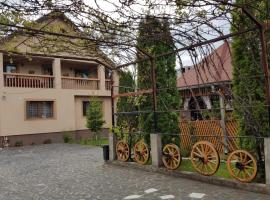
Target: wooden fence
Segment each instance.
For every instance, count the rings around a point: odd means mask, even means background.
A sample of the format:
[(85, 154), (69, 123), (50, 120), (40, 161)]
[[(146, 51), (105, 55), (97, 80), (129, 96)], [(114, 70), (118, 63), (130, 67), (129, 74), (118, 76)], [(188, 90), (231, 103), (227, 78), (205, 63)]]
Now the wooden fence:
[(180, 122), (181, 138), (181, 149), (185, 149), (189, 150), (195, 142), (199, 141), (204, 140), (211, 142), (220, 153), (224, 152), (224, 147), (227, 146), (228, 151), (232, 151), (238, 149), (237, 134), (237, 122), (235, 121), (227, 121), (226, 124), (226, 133), (228, 137), (225, 137), (225, 135), (222, 130), (220, 123), (220, 120), (202, 120), (198, 121), (184, 121)]

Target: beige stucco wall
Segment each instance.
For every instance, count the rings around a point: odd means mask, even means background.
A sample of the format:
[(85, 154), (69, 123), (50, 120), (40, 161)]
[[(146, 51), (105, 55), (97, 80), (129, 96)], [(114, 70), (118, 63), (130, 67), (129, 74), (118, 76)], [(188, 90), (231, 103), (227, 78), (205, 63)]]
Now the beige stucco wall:
[[(86, 129), (86, 118), (87, 117), (83, 116), (83, 101), (89, 101), (90, 97), (91, 96), (87, 97), (76, 96), (75, 99), (75, 122), (76, 130), (81, 130)], [(100, 97), (96, 99), (100, 100), (102, 102), (103, 112), (103, 117), (105, 121), (104, 127), (106, 128), (110, 128), (111, 126), (111, 99), (108, 97)]]
[[(103, 101), (104, 111), (104, 118), (106, 122), (103, 128), (109, 128), (111, 125), (111, 103), (109, 95), (109, 91), (92, 91), (55, 89), (15, 88), (3, 88), (1, 92), (1, 121), (0, 132), (1, 136), (12, 135), (18, 135), (53, 132), (57, 132), (79, 130), (85, 129), (85, 119), (82, 115), (82, 105), (81, 103), (82, 99), (89, 99), (89, 96), (102, 96), (99, 98)], [(55, 119), (47, 119), (25, 120), (25, 102), (28, 100), (51, 100), (55, 101)], [(80, 98), (75, 97), (80, 95)], [(103, 95), (107, 93), (106, 97)]]
[[(82, 101), (88, 99), (93, 96), (98, 98), (103, 102), (104, 118), (105, 122), (104, 128), (111, 128), (111, 100), (110, 98), (111, 92), (104, 87), (99, 90), (63, 89), (60, 87), (50, 89), (38, 88), (18, 88), (4, 87), (1, 83), (0, 92), (0, 136), (20, 135), (41, 133), (56, 132), (70, 131), (86, 129), (85, 125), (87, 120), (82, 115)], [(47, 119), (25, 120), (25, 104), (27, 100), (51, 100), (55, 101), (55, 119)], [(61, 68), (59, 58), (56, 58), (53, 66), (55, 79), (61, 82)], [(104, 67), (99, 66), (99, 78), (102, 83), (101, 85), (105, 85)], [(2, 81), (3, 79), (3, 65), (1, 61), (2, 56), (0, 53), (0, 75)], [(117, 79), (119, 79), (117, 75), (113, 76)]]

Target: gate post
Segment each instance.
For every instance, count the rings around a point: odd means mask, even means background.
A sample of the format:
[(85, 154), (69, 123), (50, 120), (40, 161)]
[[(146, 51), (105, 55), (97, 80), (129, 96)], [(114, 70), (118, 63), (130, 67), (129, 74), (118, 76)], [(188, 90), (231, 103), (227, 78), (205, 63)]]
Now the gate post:
[(116, 141), (117, 143), (116, 135), (114, 133), (110, 133), (109, 136), (109, 160), (111, 161), (115, 160), (116, 156), (116, 150), (115, 152), (116, 146)]
[(162, 164), (162, 147), (161, 138), (161, 134), (156, 133), (152, 133), (150, 136), (151, 150), (152, 165), (156, 167), (160, 167)]
[(226, 112), (225, 101), (225, 97), (220, 91), (219, 93), (220, 109), (221, 117), (220, 124), (224, 139), (223, 138), (225, 146), (224, 147), (224, 153), (227, 154), (228, 152), (227, 146), (228, 144), (228, 137), (226, 129)]
[(265, 179), (266, 185), (268, 188), (269, 190), (270, 188), (270, 137), (266, 138), (264, 138), (264, 152), (265, 156), (264, 154), (265, 160)]

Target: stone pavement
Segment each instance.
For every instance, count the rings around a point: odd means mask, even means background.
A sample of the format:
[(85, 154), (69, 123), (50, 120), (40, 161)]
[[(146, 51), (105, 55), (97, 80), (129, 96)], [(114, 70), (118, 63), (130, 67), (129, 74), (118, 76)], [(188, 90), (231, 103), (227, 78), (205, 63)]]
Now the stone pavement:
[(45, 145), (15, 148), (0, 150), (0, 200), (30, 200), (34, 199), (41, 200), (65, 200), (81, 200), (85, 199), (98, 200), (118, 200), (127, 199), (150, 200), (168, 199), (183, 200), (199, 199), (208, 200), (270, 200), (270, 196), (222, 187), (216, 186), (181, 178), (177, 178), (133, 169), (129, 169), (106, 164), (102, 161), (102, 148), (65, 144), (52, 144)]

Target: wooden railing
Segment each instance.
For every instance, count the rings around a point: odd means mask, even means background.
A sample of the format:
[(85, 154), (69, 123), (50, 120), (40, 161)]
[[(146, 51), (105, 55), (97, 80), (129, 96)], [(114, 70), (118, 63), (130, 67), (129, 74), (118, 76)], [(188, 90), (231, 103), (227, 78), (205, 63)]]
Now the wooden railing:
[(4, 86), (7, 87), (14, 87), (33, 88), (53, 88), (54, 86), (53, 81), (54, 83), (54, 78), (53, 76), (45, 75), (37, 75), (27, 74), (9, 73), (4, 73)]
[(91, 78), (86, 78), (68, 77), (62, 77), (62, 88), (65, 89), (82, 89), (95, 90), (99, 90), (99, 79)]
[(107, 90), (111, 90), (111, 80), (110, 79), (106, 79), (105, 82), (105, 89)]

